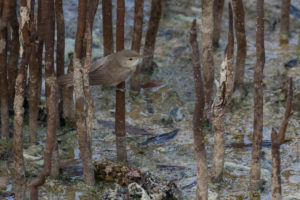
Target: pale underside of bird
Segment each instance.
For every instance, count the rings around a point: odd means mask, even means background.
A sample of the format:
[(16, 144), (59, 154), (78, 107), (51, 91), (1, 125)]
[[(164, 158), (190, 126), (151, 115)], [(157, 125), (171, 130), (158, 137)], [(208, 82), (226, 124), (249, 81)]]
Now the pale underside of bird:
[[(89, 79), (90, 85), (106, 85), (115, 86), (124, 81), (135, 71), (138, 64), (142, 57), (136, 52), (132, 50), (123, 50), (113, 54), (107, 56), (97, 60), (91, 64), (89, 75)], [(65, 87), (69, 87), (73, 85), (73, 79), (74, 73), (69, 73), (58, 77), (58, 84)]]

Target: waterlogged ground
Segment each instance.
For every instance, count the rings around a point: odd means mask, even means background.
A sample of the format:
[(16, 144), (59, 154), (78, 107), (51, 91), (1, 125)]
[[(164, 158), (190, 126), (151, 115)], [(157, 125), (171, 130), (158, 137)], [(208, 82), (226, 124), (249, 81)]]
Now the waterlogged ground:
[[(153, 75), (144, 77), (144, 81), (155, 80), (165, 82), (160, 87), (142, 90), (140, 95), (130, 93), (128, 88), (126, 95), (126, 122), (135, 128), (130, 128), (127, 139), (129, 166), (139, 168), (143, 171), (150, 171), (164, 179), (173, 180), (183, 192), (184, 199), (190, 200), (195, 199), (196, 164), (194, 156), (192, 125), (192, 118), (194, 103), (194, 91), (191, 56), (191, 49), (188, 44), (189, 30), (192, 19), (201, 17), (200, 1), (193, 1), (168, 0), (158, 35), (154, 59), (156, 65)], [(265, 182), (262, 192), (256, 195), (255, 199), (271, 199), (271, 160), (270, 135), (272, 127), (279, 128), (284, 112), (288, 77), (293, 77), (295, 85), (294, 115), (291, 117), (286, 136), (289, 141), (281, 146), (282, 186), (283, 199), (300, 199), (300, 127), (299, 123), (300, 113), (300, 64), (290, 68), (284, 67), (284, 63), (299, 57), (298, 33), (300, 29), (300, 18), (295, 17), (298, 12), (294, 12), (291, 18), (291, 36), (289, 45), (280, 46), (278, 41), (280, 9), (279, 1), (265, 0), (265, 39), (266, 61), (264, 73), (264, 126), (263, 131), (262, 178)], [(256, 63), (255, 48), (256, 1), (244, 1), (246, 9), (246, 18), (247, 42), (248, 48), (245, 74), (246, 92), (239, 91), (235, 92), (230, 112), (226, 120), (227, 147), (225, 160), (224, 181), (218, 184), (209, 183), (209, 199), (250, 199), (248, 189), (251, 155), (251, 151), (253, 115), (253, 69)], [(115, 137), (113, 126), (115, 101), (115, 93), (113, 88), (103, 88), (99, 86), (91, 88), (95, 103), (95, 118), (93, 124), (93, 154), (94, 160), (115, 162), (116, 158)], [(81, 176), (82, 170), (80, 163), (65, 168), (58, 180), (50, 179), (40, 190), (40, 199), (66, 199), (70, 200), (89, 199), (102, 199), (108, 188), (114, 188), (114, 184), (99, 183), (94, 187), (87, 187), (83, 182)], [(40, 145), (30, 146), (26, 143), (24, 152), (28, 182), (42, 170), (43, 163), (42, 159), (45, 136), (45, 127), (41, 127), (40, 132)], [(79, 158), (78, 144), (76, 140), (76, 133), (70, 126), (58, 131), (59, 149), (61, 159), (74, 158)], [(66, 59), (69, 52), (73, 51), (76, 28), (76, 18), (77, 6), (73, 0), (65, 2), (66, 38)], [(12, 199), (9, 195), (13, 190), (13, 172), (12, 153), (7, 152), (0, 157), (8, 159), (0, 160), (0, 190), (8, 195), (7, 199)], [(93, 57), (102, 56), (103, 48), (100, 4), (94, 27), (94, 42)], [(227, 6), (226, 4), (222, 24), (221, 48), (215, 51), (214, 57), (217, 76), (226, 43), (227, 25)], [(131, 36), (133, 23), (133, 1), (125, 1), (128, 7), (126, 18), (126, 48), (130, 47)], [(207, 159), (210, 170), (212, 161), (213, 139), (212, 128), (208, 126), (206, 130)], [(160, 143), (148, 139), (156, 135), (171, 132), (178, 129), (177, 134), (166, 142)], [(141, 128), (154, 135), (150, 136), (140, 135), (141, 131), (137, 131), (136, 127)], [(11, 144), (1, 144), (0, 151), (4, 152)], [(24, 126), (25, 141), (28, 141), (28, 126)], [(292, 0), (292, 5), (300, 10), (300, 2)], [(149, 15), (150, 1), (146, 0), (146, 15)], [(237, 149), (236, 145), (243, 146)]]

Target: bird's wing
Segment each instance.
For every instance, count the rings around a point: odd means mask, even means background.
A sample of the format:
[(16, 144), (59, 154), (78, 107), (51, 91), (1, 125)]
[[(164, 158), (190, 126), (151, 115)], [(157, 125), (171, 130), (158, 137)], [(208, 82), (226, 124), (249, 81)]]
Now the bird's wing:
[(103, 67), (102, 67), (98, 69), (93, 72), (91, 72), (89, 73), (89, 77), (90, 85), (110, 85), (112, 80), (113, 80), (112, 77), (108, 76), (108, 75), (103, 73), (102, 70), (105, 68)]
[(97, 60), (91, 64), (90, 71), (90, 72), (94, 72), (104, 66), (105, 63), (107, 63), (112, 59), (113, 55), (113, 54), (106, 56)]
[(115, 74), (116, 78), (115, 79), (119, 81), (115, 84), (118, 84), (124, 81), (131, 75), (132, 71), (131, 72), (130, 68), (126, 68), (122, 67), (123, 68), (116, 68)]
[[(97, 60), (91, 64), (90, 73), (89, 73), (91, 77), (91, 74), (93, 74), (98, 70), (104, 70), (102, 69), (106, 62), (107, 64), (112, 58), (113, 54), (110, 55), (106, 56)], [(57, 81), (59, 86), (60, 85), (66, 87), (74, 86), (73, 85), (73, 72), (66, 74), (59, 77), (58, 77)], [(96, 82), (99, 86), (99, 82), (101, 83), (104, 81), (99, 79), (104, 79), (100, 76)], [(98, 76), (94, 77), (91, 79), (96, 79), (97, 77)]]

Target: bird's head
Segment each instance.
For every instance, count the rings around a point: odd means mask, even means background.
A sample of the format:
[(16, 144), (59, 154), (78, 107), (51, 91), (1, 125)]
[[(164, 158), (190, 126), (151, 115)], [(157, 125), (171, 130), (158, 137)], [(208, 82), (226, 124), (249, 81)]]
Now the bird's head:
[(139, 63), (143, 57), (144, 56), (139, 55), (136, 51), (132, 50), (123, 50), (116, 53), (116, 57), (119, 63), (122, 67), (131, 68), (135, 70), (136, 67)]

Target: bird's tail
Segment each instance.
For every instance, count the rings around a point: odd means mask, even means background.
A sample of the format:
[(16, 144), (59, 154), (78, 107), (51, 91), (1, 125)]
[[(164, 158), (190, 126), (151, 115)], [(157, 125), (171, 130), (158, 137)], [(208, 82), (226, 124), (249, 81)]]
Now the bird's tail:
[(68, 87), (74, 86), (73, 85), (73, 73), (69, 73), (58, 77), (57, 82), (59, 86)]

